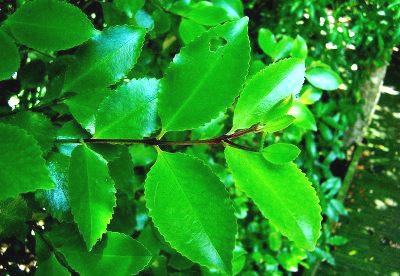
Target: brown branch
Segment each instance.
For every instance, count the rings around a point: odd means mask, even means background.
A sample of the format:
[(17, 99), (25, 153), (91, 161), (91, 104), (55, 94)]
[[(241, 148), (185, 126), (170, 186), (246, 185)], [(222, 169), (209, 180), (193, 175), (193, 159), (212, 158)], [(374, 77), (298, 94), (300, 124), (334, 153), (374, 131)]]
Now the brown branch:
[(159, 140), (154, 138), (146, 139), (112, 139), (94, 138), (72, 139), (57, 139), (56, 141), (59, 143), (78, 143), (103, 144), (118, 144), (125, 145), (142, 144), (154, 146), (184, 146), (205, 144), (206, 145), (212, 145), (227, 144), (234, 147), (239, 148), (250, 151), (256, 151), (255, 149), (249, 148), (245, 146), (240, 145), (233, 142), (231, 140), (242, 136), (246, 134), (251, 133), (258, 132), (259, 130), (257, 125), (250, 127), (250, 128), (238, 131), (232, 134), (227, 135), (223, 135), (215, 138), (198, 140), (175, 141), (167, 140)]

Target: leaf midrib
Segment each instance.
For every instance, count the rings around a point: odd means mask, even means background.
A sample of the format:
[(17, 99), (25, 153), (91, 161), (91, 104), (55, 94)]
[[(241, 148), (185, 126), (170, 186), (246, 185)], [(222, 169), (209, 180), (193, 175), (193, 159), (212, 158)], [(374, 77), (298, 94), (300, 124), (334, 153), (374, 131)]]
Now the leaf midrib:
[[(105, 132), (106, 132), (111, 128), (112, 128), (116, 125), (122, 122), (133, 114), (137, 113), (143, 110), (147, 109), (148, 106), (144, 105), (150, 103), (157, 99), (157, 96), (151, 98), (141, 102), (143, 105), (139, 107), (139, 108), (135, 110), (131, 110), (131, 111), (126, 113), (125, 115), (113, 120), (110, 124), (110, 122), (102, 129), (97, 133), (95, 133), (94, 137), (100, 137), (98, 136)], [(122, 92), (114, 92), (117, 93), (124, 93)], [(113, 95), (109, 96), (112, 97)]]
[[(223, 54), (221, 54), (216, 58), (218, 59), (213, 59), (212, 65), (210, 66), (208, 71), (203, 75), (204, 77), (197, 84), (192, 91), (191, 95), (184, 100), (173, 115), (168, 122), (163, 128), (164, 130), (168, 130), (168, 127), (175, 121), (176, 117), (181, 114), (188, 104), (198, 93), (208, 77), (213, 73), (218, 64), (218, 63), (223, 56)], [(223, 53), (225, 52), (226, 48), (225, 46)], [(229, 46), (228, 44), (227, 47)]]
[[(178, 178), (174, 171), (173, 167), (163, 155), (161, 152), (160, 154), (159, 154), (164, 161), (169, 170), (170, 170), (174, 180), (177, 185), (176, 185), (184, 196), (184, 198), (191, 210), (195, 217), (200, 223), (200, 225), (208, 240), (210, 244), (216, 253), (220, 260), (220, 261), (224, 267), (224, 270), (226, 270), (225, 263), (221, 257), (220, 253), (218, 251), (215, 247), (211, 239), (204, 226), (202, 221), (197, 213), (191, 204), (191, 203), (182, 186), (180, 183)], [(155, 196), (156, 198), (156, 193)]]
[[(245, 123), (246, 123), (252, 119), (254, 115), (254, 112), (261, 104), (270, 94), (274, 93), (275, 90), (283, 84), (286, 80), (291, 78), (291, 77), (299, 64), (295, 64), (297, 65), (291, 70), (290, 69), (290, 73), (275, 85), (274, 86), (274, 87), (268, 94), (261, 98), (254, 104), (249, 107), (247, 105), (246, 110), (246, 116), (241, 120), (234, 125), (237, 125), (241, 126)], [(269, 110), (273, 107), (271, 107), (267, 110)]]
[[(262, 185), (267, 188), (269, 192), (275, 196), (278, 200), (278, 202), (281, 202), (281, 208), (286, 210), (287, 212), (292, 218), (295, 222), (295, 224), (298, 228), (298, 230), (300, 230), (301, 235), (304, 237), (308, 244), (308, 239), (304, 234), (297, 220), (297, 216), (291, 211), (292, 210), (282, 203), (285, 202), (270, 186), (271, 185)], [(261, 167), (260, 169), (258, 165), (256, 169), (253, 169), (253, 173), (256, 174), (259, 179), (263, 179), (264, 178), (262, 173), (260, 171)]]
[[(69, 90), (72, 87), (88, 76), (93, 70), (98, 68), (99, 66), (104, 64), (107, 61), (113, 59), (112, 57), (115, 56), (119, 55), (125, 47), (129, 47), (133, 45), (129, 42), (134, 39), (126, 39), (122, 46), (115, 51), (112, 52), (104, 56), (100, 61), (95, 63), (95, 65), (90, 67), (89, 69), (84, 71), (84, 72), (74, 79), (75, 80), (66, 84), (69, 84), (62, 88), (64, 92)], [(138, 39), (138, 41), (142, 39), (139, 32), (135, 31), (132, 30), (132, 32), (131, 36), (135, 35)], [(137, 62), (135, 56), (137, 57), (137, 49), (133, 49), (133, 64)]]

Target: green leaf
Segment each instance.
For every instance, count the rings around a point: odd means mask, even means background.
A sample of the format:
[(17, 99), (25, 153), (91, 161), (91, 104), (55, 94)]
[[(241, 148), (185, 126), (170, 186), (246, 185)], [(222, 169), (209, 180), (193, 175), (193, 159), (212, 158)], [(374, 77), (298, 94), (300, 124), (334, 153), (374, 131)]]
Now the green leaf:
[(116, 202), (115, 194), (116, 192), (113, 181), (110, 176), (107, 166), (107, 161), (100, 155), (93, 151), (85, 145), (79, 145), (73, 151), (71, 156), (69, 172), (68, 192), (70, 200), (71, 210), (79, 230), (83, 237), (89, 252), (96, 243), (106, 231), (107, 226), (111, 219)]
[(260, 153), (250, 152), (237, 149), (228, 146), (225, 151), (226, 160), (231, 171), (236, 185), (248, 195), (255, 203), (261, 211), (264, 216), (284, 235), (294, 242), (299, 246), (308, 250), (313, 250), (320, 233), (321, 225), (321, 208), (318, 204), (319, 200), (311, 184), (303, 173), (292, 162), (281, 165), (276, 165), (266, 161)]
[(148, 146), (141, 144), (137, 144), (139, 145), (133, 145), (129, 147), (129, 151), (131, 155), (134, 166), (147, 166), (154, 162), (155, 161), (157, 157), (157, 153), (153, 146)]
[(141, 51), (144, 41), (145, 31), (142, 29), (137, 29), (126, 26), (118, 26), (106, 29), (100, 34), (94, 37), (81, 49), (77, 52), (75, 60), (67, 67), (66, 77), (63, 89), (64, 92), (72, 91), (77, 92), (84, 90), (90, 90), (103, 88), (115, 83), (122, 78), (135, 64)]
[(5, 24), (11, 31), (14, 37), (21, 43), (31, 48), (48, 51), (55, 51), (68, 49), (74, 47), (83, 43), (91, 37), (97, 32), (88, 18), (79, 8), (65, 2), (50, 0), (36, 0), (27, 2), (23, 5), (7, 20)]
[(49, 173), (45, 165), (45, 161), (42, 157), (42, 153), (35, 139), (25, 131), (15, 126), (3, 124), (0, 123), (0, 181), (0, 185), (1, 191), (0, 196), (0, 200), (14, 197), (21, 193), (33, 192), (39, 189), (50, 189), (54, 187), (54, 183), (50, 180)]
[(307, 80), (314, 86), (323, 90), (327, 90), (329, 91), (338, 89), (340, 85), (342, 82), (342, 80), (338, 74), (329, 68), (323, 67), (315, 67), (308, 70), (307, 69), (306, 76)]
[(55, 153), (50, 156), (48, 163), (48, 167), (50, 172), (50, 176), (56, 185), (54, 189), (43, 191), (36, 194), (37, 198), (41, 201), (46, 209), (52, 216), (60, 221), (63, 221), (69, 218), (70, 206), (67, 189), (68, 185), (68, 178), (69, 166), (70, 158), (69, 157), (59, 153)]
[(83, 92), (63, 102), (68, 106), (68, 107), (74, 117), (81, 126), (93, 134), (95, 129), (95, 115), (101, 102), (103, 101), (105, 97), (111, 94), (111, 91), (107, 89), (97, 89)]
[(234, 111), (233, 126), (233, 130), (244, 129), (261, 122), (264, 116), (265, 118), (274, 105), (288, 96), (299, 92), (304, 81), (305, 66), (303, 61), (300, 59), (290, 58), (272, 64), (267, 67), (255, 75), (247, 82), (239, 99), (236, 107)]
[(283, 116), (286, 115), (291, 108), (294, 102), (294, 98), (293, 94), (291, 94), (274, 105), (269, 111), (263, 118), (262, 121), (267, 123), (270, 121)]
[(322, 96), (322, 92), (321, 90), (310, 85), (305, 85), (302, 90), (303, 90), (301, 95), (300, 98), (300, 102), (306, 105), (310, 105), (316, 102), (317, 101), (319, 101)]
[(301, 151), (297, 146), (291, 144), (285, 143), (278, 143), (270, 145), (266, 148), (264, 148), (261, 152), (264, 158), (268, 161), (274, 164), (283, 164), (292, 161), (297, 158)]
[(307, 59), (306, 58), (308, 54), (308, 50), (306, 42), (302, 37), (298, 35), (294, 41), (293, 40), (293, 44), (291, 52), (291, 56), (303, 59)]
[(226, 190), (216, 175), (204, 164), (198, 159), (185, 154), (160, 152), (157, 161), (148, 174), (145, 185), (145, 192), (146, 204), (149, 210), (149, 214), (156, 226), (167, 242), (180, 253), (192, 261), (208, 267), (218, 269), (229, 274), (232, 270), (233, 251), (235, 243), (236, 225), (233, 208)]
[(70, 274), (68, 270), (63, 266), (60, 264), (56, 258), (53, 253), (52, 253), (48, 259), (42, 262), (39, 261), (35, 275), (42, 276), (46, 276), (50, 275), (51, 276), (55, 275), (60, 276), (69, 276)]
[(203, 26), (193, 21), (192, 20), (183, 18), (179, 26), (179, 34), (182, 40), (186, 45), (202, 34), (208, 30)]
[(27, 230), (27, 225), (25, 222), (29, 219), (30, 211), (25, 200), (19, 196), (12, 199), (8, 199), (0, 201), (0, 238), (4, 239), (15, 235), (22, 238), (22, 240), (25, 239)]
[(292, 38), (288, 36), (284, 36), (275, 46), (272, 58), (273, 58), (274, 61), (287, 57), (290, 53), (292, 49), (293, 44), (293, 40)]
[(137, 176), (135, 174), (134, 169), (134, 165), (131, 156), (127, 147), (123, 147), (123, 149), (119, 156), (115, 160), (109, 161), (108, 165), (110, 172), (110, 174), (114, 181), (116, 185), (117, 190), (124, 193), (132, 198), (134, 196), (134, 192), (138, 189), (141, 183)]
[(242, 17), (244, 13), (243, 10), (243, 4), (241, 0), (212, 0), (213, 4), (215, 5), (224, 8), (227, 12), (229, 17), (230, 16), (232, 18), (238, 18)]
[(1, 63), (0, 68), (0, 81), (8, 79), (17, 71), (20, 65), (20, 58), (19, 54), (18, 49), (13, 40), (4, 32), (0, 29), (0, 43), (1, 47), (0, 56)]
[(100, 105), (96, 117), (95, 138), (128, 138), (135, 139), (149, 136), (157, 129), (157, 104), (158, 80), (154, 79), (141, 79), (137, 80), (133, 80), (117, 89), (117, 91), (105, 99)]
[(190, 4), (190, 8), (187, 12), (183, 14), (183, 16), (192, 20), (199, 24), (210, 26), (214, 26), (221, 23), (233, 18), (228, 15), (228, 12), (223, 8), (219, 6), (214, 5), (210, 2), (206, 1), (201, 1), (196, 3)]
[(211, 29), (182, 49), (168, 68), (164, 77), (161, 82), (161, 88), (159, 100), (159, 110), (162, 123), (163, 131), (192, 129), (201, 126), (216, 117), (230, 105), (238, 94), (247, 74), (250, 57), (250, 47), (247, 32), (248, 17), (235, 21), (229, 22)]
[(296, 101), (293, 105), (291, 109), (289, 110), (288, 114), (293, 116), (296, 118), (294, 122), (294, 124), (307, 130), (317, 131), (317, 127), (315, 119), (313, 113), (309, 110), (307, 106), (298, 101)]
[(282, 130), (286, 128), (290, 125), (295, 121), (295, 117), (290, 115), (284, 115), (282, 116), (267, 122), (264, 128), (262, 128), (266, 131), (271, 133), (276, 132)]
[(82, 242), (76, 241), (65, 243), (59, 250), (65, 257), (69, 265), (81, 275), (86, 276), (110, 275), (121, 276), (137, 274), (139, 272), (151, 261), (151, 254), (142, 244), (128, 236), (127, 235), (115, 232), (108, 232), (103, 241), (96, 245), (91, 252), (88, 253)]
[(264, 28), (260, 28), (258, 35), (258, 44), (265, 54), (271, 57), (275, 56), (274, 55), (275, 48), (277, 43), (276, 42), (274, 34), (268, 29)]
[(51, 122), (50, 119), (41, 113), (37, 113), (28, 111), (21, 111), (14, 115), (3, 118), (2, 122), (14, 125), (23, 129), (35, 138), (41, 147), (44, 155), (48, 153), (51, 149), (53, 147), (53, 143), (55, 139), (56, 133), (55, 128)]

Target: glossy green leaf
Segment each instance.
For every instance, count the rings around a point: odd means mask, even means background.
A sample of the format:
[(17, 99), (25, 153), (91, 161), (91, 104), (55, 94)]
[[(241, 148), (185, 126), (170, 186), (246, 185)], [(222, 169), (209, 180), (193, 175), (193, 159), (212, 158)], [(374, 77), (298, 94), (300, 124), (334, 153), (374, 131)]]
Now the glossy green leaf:
[(179, 26), (179, 34), (183, 42), (186, 44), (190, 43), (193, 40), (198, 37), (202, 34), (208, 30), (203, 26), (193, 21), (192, 20), (183, 18)]
[(294, 96), (292, 93), (291, 95), (283, 99), (274, 105), (264, 117), (263, 117), (262, 121), (268, 123), (270, 121), (283, 116), (286, 115), (291, 108), (294, 102)]
[(65, 101), (65, 103), (68, 107), (71, 113), (80, 125), (88, 131), (93, 134), (95, 129), (95, 115), (100, 104), (107, 96), (111, 94), (111, 91), (107, 89), (97, 89), (83, 92)]
[(258, 44), (259, 46), (265, 54), (271, 57), (275, 55), (274, 54), (276, 43), (275, 37), (273, 33), (268, 29), (264, 28), (262, 28), (259, 30), (258, 37)]
[(54, 254), (51, 254), (49, 258), (49, 259), (43, 261), (39, 261), (37, 268), (35, 272), (35, 275), (42, 276), (56, 276), (54, 275), (61, 276), (69, 276), (70, 274), (68, 270), (63, 266), (59, 263)]
[(221, 7), (225, 9), (228, 14), (231, 18), (238, 18), (242, 17), (244, 13), (243, 8), (244, 10), (243, 4), (241, 0), (212, 0), (213, 4), (219, 7)]
[(283, 164), (292, 161), (297, 158), (301, 151), (298, 147), (292, 144), (284, 143), (275, 143), (263, 149), (261, 152), (264, 158), (268, 161), (274, 164)]
[(317, 101), (319, 101), (322, 96), (322, 92), (321, 90), (310, 85), (306, 85), (302, 88), (304, 88), (300, 97), (300, 102), (307, 105), (310, 105), (316, 102)]
[(288, 57), (291, 52), (293, 44), (293, 40), (292, 38), (288, 36), (284, 36), (275, 46), (272, 58), (273, 58), (274, 61), (276, 61), (283, 58)]
[(110, 174), (114, 181), (116, 185), (117, 190), (126, 194), (131, 198), (134, 196), (134, 192), (138, 189), (141, 183), (139, 179), (135, 174), (134, 169), (134, 165), (132, 161), (132, 158), (127, 147), (122, 147), (122, 151), (116, 159), (109, 161), (108, 165), (110, 172)]
[(87, 251), (82, 242), (77, 241), (65, 243), (59, 250), (65, 257), (69, 265), (81, 275), (86, 276), (111, 275), (121, 276), (137, 274), (151, 261), (151, 254), (142, 244), (128, 236), (127, 235), (115, 232), (108, 232), (103, 240), (96, 245), (91, 252)]
[(307, 106), (298, 101), (296, 101), (293, 105), (291, 109), (289, 110), (288, 114), (293, 116), (296, 118), (294, 122), (296, 125), (307, 130), (311, 130), (316, 131), (317, 127), (314, 115), (313, 114), (308, 108)]
[(27, 2), (23, 5), (6, 21), (6, 25), (11, 31), (14, 37), (22, 44), (35, 49), (53, 51), (64, 50), (82, 44), (97, 32), (88, 18), (80, 9), (68, 3), (54, 0), (37, 0)]
[(8, 79), (17, 71), (20, 65), (20, 58), (19, 54), (18, 49), (13, 40), (4, 32), (0, 29), (0, 43), (1, 47), (0, 56), (1, 63), (0, 68), (0, 81)]
[(100, 34), (94, 37), (81, 49), (77, 52), (75, 61), (70, 64), (67, 69), (63, 91), (66, 92), (70, 91), (77, 92), (84, 90), (100, 89), (115, 83), (119, 80), (124, 77), (135, 64), (141, 51), (144, 41), (145, 31), (142, 29), (137, 29), (126, 26), (118, 26), (106, 29)]
[(295, 242), (299, 246), (308, 250), (313, 250), (320, 233), (321, 225), (321, 208), (319, 205), (319, 200), (311, 184), (303, 173), (292, 162), (281, 165), (276, 165), (271, 163), (264, 159), (261, 153), (250, 152), (228, 147), (225, 151), (226, 160), (231, 171), (236, 185), (248, 195), (255, 203), (267, 219), (284, 235)]
[(0, 123), (0, 181), (0, 185), (1, 191), (0, 196), (0, 200), (14, 197), (21, 193), (33, 192), (39, 189), (50, 189), (54, 187), (54, 184), (51, 180), (38, 144), (34, 138), (25, 131), (15, 126)]
[(158, 80), (154, 79), (140, 79), (138, 80), (133, 80), (128, 83), (123, 85), (117, 89), (117, 91), (105, 99), (100, 105), (96, 117), (95, 138), (129, 138), (136, 139), (150, 136), (157, 129), (157, 104)]
[(263, 129), (266, 131), (271, 133), (276, 132), (282, 130), (286, 128), (290, 125), (295, 121), (295, 117), (291, 115), (284, 115), (282, 116), (272, 120), (268, 121)]
[(72, 153), (70, 163), (69, 174), (68, 191), (72, 213), (89, 251), (90, 251), (106, 230), (106, 228), (112, 217), (113, 209), (116, 204), (115, 191), (114, 183), (109, 174), (107, 166), (107, 162), (103, 157), (92, 150), (85, 145), (80, 145), (75, 148)]
[(149, 214), (156, 226), (167, 242), (180, 253), (192, 261), (208, 267), (231, 273), (234, 244), (235, 244), (236, 224), (232, 206), (227, 192), (217, 176), (213, 174), (211, 170), (198, 159), (185, 154), (160, 152), (157, 160), (146, 178), (145, 191), (146, 204), (149, 210)]
[(302, 37), (298, 35), (294, 41), (293, 40), (293, 44), (291, 52), (291, 56), (294, 57), (305, 59), (306, 58), (308, 54), (308, 50), (306, 42)]
[(239, 20), (226, 23), (211, 29), (182, 49), (168, 68), (164, 77), (161, 82), (161, 88), (159, 100), (159, 109), (163, 131), (193, 129), (207, 123), (230, 105), (238, 94), (247, 74), (250, 57), (250, 48), (247, 33), (247, 17)]
[(308, 70), (307, 69), (306, 76), (307, 80), (314, 86), (323, 90), (335, 90), (339, 88), (339, 86), (342, 82), (342, 81), (339, 75), (335, 72), (329, 68), (323, 67), (315, 67)]
[(183, 16), (192, 20), (200, 24), (208, 26), (214, 26), (233, 18), (228, 15), (228, 12), (222, 7), (214, 5), (210, 2), (206, 1), (199, 1), (199, 2), (191, 4), (188, 10)]
[(21, 111), (12, 116), (6, 117), (1, 120), (2, 122), (14, 125), (23, 129), (33, 136), (39, 144), (45, 156), (51, 149), (56, 135), (55, 128), (49, 118), (41, 113), (37, 113), (28, 111)]
[(59, 153), (55, 153), (50, 156), (48, 163), (48, 168), (50, 172), (50, 176), (53, 181), (56, 185), (54, 189), (43, 191), (37, 194), (38, 199), (42, 202), (43, 206), (52, 216), (60, 221), (63, 221), (70, 217), (70, 206), (67, 187), (68, 187), (69, 163), (70, 159), (69, 157)]
[(305, 68), (304, 63), (301, 59), (291, 58), (271, 64), (267, 67), (252, 77), (245, 85), (234, 111), (233, 126), (233, 130), (244, 129), (258, 123), (262, 122), (274, 105), (288, 96), (299, 92), (304, 81)]

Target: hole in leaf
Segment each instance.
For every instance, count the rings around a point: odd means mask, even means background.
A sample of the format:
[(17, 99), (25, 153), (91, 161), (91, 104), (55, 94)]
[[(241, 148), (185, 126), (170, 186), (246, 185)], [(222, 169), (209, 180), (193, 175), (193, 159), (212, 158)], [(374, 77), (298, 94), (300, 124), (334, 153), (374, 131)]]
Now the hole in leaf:
[(225, 46), (228, 42), (225, 38), (221, 37), (214, 37), (210, 39), (209, 44), (209, 49), (211, 52), (215, 52), (219, 49)]

